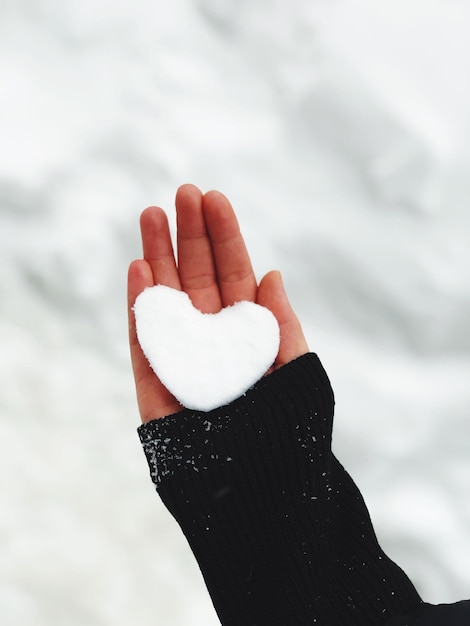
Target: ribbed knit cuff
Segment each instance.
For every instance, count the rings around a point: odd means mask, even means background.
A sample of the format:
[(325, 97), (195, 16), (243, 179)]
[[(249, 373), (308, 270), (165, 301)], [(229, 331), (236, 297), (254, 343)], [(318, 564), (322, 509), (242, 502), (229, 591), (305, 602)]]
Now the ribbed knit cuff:
[(221, 622), (225, 626), (299, 626), (316, 624), (326, 626), (377, 626), (396, 613), (406, 614), (422, 602), (406, 575), (384, 555), (377, 542), (367, 510), (358, 489), (330, 451), (334, 406), (333, 393), (327, 376), (317, 356), (308, 353), (262, 379), (243, 396), (226, 406), (206, 413), (187, 410), (143, 425), (138, 431), (149, 463), (152, 478), (162, 499), (180, 525), (197, 559)]

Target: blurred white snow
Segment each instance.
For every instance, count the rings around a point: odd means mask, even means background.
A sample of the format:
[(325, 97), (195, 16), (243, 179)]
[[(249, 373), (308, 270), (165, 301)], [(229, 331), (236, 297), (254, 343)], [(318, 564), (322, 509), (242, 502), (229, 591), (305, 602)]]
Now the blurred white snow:
[(214, 626), (218, 623), (196, 566), (180, 532), (153, 491), (135, 431), (138, 421), (126, 343), (125, 281), (128, 261), (140, 255), (138, 215), (148, 204), (160, 204), (171, 212), (175, 187), (185, 181), (226, 192), (235, 205), (259, 275), (272, 268), (281, 269), (314, 351), (318, 351), (332, 379), (337, 399), (335, 451), (362, 488), (384, 547), (409, 574), (427, 601), (447, 602), (467, 597), (470, 584), (469, 421), (470, 389), (470, 244), (470, 37), (470, 3), (465, 0), (293, 0), (172, 0), (63, 0), (3, 0), (0, 7), (0, 341), (0, 474), (3, 480), (0, 498), (0, 619), (10, 626), (126, 626), (130, 625)]

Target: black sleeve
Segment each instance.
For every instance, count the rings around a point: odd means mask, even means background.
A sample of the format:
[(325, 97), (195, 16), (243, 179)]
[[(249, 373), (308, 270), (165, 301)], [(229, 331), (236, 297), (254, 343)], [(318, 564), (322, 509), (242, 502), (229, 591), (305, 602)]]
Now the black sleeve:
[(334, 399), (327, 375), (315, 353), (299, 358), (261, 380), (243, 396), (227, 406), (205, 413), (187, 410), (143, 425), (138, 430), (158, 493), (181, 527), (197, 560), (221, 623), (225, 626), (379, 626), (398, 615), (408, 616), (426, 606), (403, 571), (384, 554), (377, 541), (368, 512), (358, 488), (331, 452)]
[(466, 600), (452, 604), (440, 604), (438, 605), (424, 604), (408, 616), (396, 616), (387, 622), (385, 626), (466, 626), (470, 625), (470, 601)]

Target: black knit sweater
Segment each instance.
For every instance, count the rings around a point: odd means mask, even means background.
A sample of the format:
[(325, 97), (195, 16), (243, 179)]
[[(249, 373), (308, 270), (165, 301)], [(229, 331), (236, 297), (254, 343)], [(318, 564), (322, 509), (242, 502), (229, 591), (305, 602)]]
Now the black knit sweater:
[[(334, 396), (327, 376), (316, 354), (307, 354), (262, 379), (244, 395), (228, 405), (206, 413), (187, 410), (141, 425), (139, 434), (158, 493), (181, 527), (197, 560), (222, 626), (381, 626), (414, 626), (451, 625), (451, 617), (435, 623), (436, 607), (424, 604), (406, 574), (384, 554), (377, 541), (366, 506), (357, 487), (331, 451)], [(464, 609), (469, 621), (470, 607), (465, 605)]]

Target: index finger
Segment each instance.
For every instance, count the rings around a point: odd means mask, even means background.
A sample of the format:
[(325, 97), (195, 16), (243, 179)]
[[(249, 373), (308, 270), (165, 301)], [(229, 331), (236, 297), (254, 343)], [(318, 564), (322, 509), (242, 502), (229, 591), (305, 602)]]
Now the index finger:
[(216, 191), (210, 191), (203, 196), (203, 209), (207, 230), (209, 234), (215, 265), (218, 284), (223, 306), (228, 306), (243, 300), (256, 301), (257, 285), (250, 258), (243, 239), (236, 216), (230, 202), (224, 195)]

